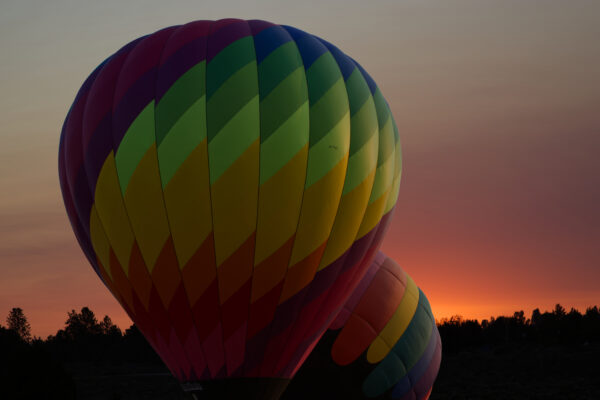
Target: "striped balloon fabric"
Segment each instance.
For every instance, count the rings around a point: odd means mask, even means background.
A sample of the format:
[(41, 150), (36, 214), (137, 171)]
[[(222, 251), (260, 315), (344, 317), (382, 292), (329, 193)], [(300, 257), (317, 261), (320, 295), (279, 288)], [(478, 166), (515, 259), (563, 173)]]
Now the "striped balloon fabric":
[(321, 388), (318, 391), (323, 398), (426, 400), (430, 394), (441, 363), (441, 340), (428, 300), (412, 279), (392, 260), (379, 252), (350, 298), (291, 384), (283, 399), (287, 400), (304, 399), (311, 396), (311, 386)]
[(64, 201), (75, 235), (93, 268), (177, 378), (183, 382), (211, 381), (228, 378), (271, 378), (285, 386), (364, 275), (379, 246), (397, 199), (401, 172), (401, 155), (397, 127), (380, 89), (360, 65), (330, 43), (295, 28), (254, 20), (224, 19), (170, 27), (132, 41), (99, 65), (81, 87), (64, 123), (59, 150), (59, 174)]

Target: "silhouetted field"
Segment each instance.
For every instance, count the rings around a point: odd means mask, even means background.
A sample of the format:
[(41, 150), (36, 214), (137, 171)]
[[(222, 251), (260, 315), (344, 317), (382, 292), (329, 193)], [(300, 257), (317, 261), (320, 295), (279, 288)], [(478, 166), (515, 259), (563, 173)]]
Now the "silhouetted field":
[[(600, 399), (600, 312), (597, 307), (588, 308), (583, 315), (576, 310), (568, 312), (558, 305), (552, 312), (541, 313), (535, 309), (530, 319), (526, 319), (523, 312), (517, 312), (511, 317), (499, 317), (479, 322), (456, 317), (440, 321), (438, 325), (443, 343), (442, 365), (430, 400), (451, 399)], [(100, 400), (151, 399), (170, 400), (189, 399), (134, 325), (123, 333), (106, 317), (100, 323), (89, 309), (85, 308), (80, 312), (70, 311), (64, 329), (44, 340), (31, 337), (26, 319), (19, 309), (13, 309), (7, 320), (8, 328), (0, 327), (0, 383), (2, 399), (96, 399)], [(310, 372), (297, 376), (310, 384)], [(319, 391), (316, 387), (313, 400), (319, 399)]]
[(600, 345), (596, 343), (585, 345), (561, 345), (543, 346), (539, 345), (505, 346), (464, 350), (453, 354), (447, 354), (443, 356), (441, 368), (430, 400), (452, 399), (456, 400), (469, 399), (600, 399)]

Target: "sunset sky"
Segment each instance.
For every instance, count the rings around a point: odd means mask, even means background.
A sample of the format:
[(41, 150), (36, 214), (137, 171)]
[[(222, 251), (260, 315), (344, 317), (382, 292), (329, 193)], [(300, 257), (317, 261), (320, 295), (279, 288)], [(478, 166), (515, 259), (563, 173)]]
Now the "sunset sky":
[(479, 319), (523, 309), (529, 315), (534, 308), (549, 309), (557, 303), (581, 309), (600, 302), (600, 23), (600, 2), (596, 0), (557, 0), (317, 1), (129, 1), (3, 0), (0, 9), (0, 188), (0, 324), (12, 307), (23, 307), (35, 335), (45, 336), (64, 326), (68, 310), (89, 306), (100, 317), (108, 313), (123, 329), (131, 322), (94, 273), (77, 244), (62, 204), (57, 171), (58, 142), (62, 123), (79, 86), (96, 65), (128, 41), (163, 27), (199, 19), (256, 18), (298, 27), (328, 40), (360, 62), (375, 79), (389, 102), (399, 128), (404, 156), (402, 182), (394, 220), (382, 248), (408, 272), (428, 296), (437, 319), (457, 314)]

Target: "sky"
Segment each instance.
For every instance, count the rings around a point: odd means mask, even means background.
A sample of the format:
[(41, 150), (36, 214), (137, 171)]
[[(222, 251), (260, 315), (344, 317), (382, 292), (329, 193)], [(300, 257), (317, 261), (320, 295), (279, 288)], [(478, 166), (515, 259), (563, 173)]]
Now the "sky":
[(163, 27), (199, 19), (254, 18), (295, 26), (331, 41), (362, 64), (378, 84), (389, 103), (400, 131), (404, 161), (401, 187), (393, 222), (381, 248), (407, 271), (427, 295), (437, 319), (457, 315), (481, 319), (496, 315), (511, 315), (515, 310), (551, 309), (557, 303), (582, 310), (600, 302), (600, 134), (600, 23), (600, 2), (593, 0), (498, 0), (280, 1), (65, 1), (2, 0), (0, 12), (0, 188), (0, 324), (13, 306), (23, 308), (35, 334), (44, 337), (63, 327), (69, 310), (88, 306), (100, 317), (107, 314), (124, 329), (131, 321), (96, 276), (77, 245), (62, 204), (57, 171), (58, 142), (62, 123), (79, 86), (96, 65), (130, 40)]

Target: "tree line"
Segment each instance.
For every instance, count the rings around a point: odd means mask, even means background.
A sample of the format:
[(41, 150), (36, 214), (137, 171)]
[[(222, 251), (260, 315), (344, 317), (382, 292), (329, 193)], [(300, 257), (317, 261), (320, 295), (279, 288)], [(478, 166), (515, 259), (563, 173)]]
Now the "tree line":
[(30, 347), (40, 347), (62, 361), (67, 362), (87, 361), (96, 362), (150, 362), (160, 364), (160, 360), (143, 337), (137, 327), (133, 324), (123, 332), (119, 327), (114, 324), (108, 315), (99, 321), (94, 312), (87, 307), (83, 307), (80, 311), (72, 310), (68, 312), (64, 328), (57, 331), (55, 335), (49, 335), (45, 340), (39, 337), (32, 336), (30, 324), (21, 308), (13, 308), (9, 313), (6, 319), (7, 326), (3, 327), (0, 323), (0, 337), (3, 341), (19, 342)]
[(539, 308), (534, 309), (530, 318), (526, 317), (524, 311), (517, 311), (511, 316), (492, 317), (481, 321), (463, 318), (458, 315), (438, 321), (438, 327), (442, 341), (444, 353), (459, 351), (470, 347), (493, 346), (524, 344), (537, 344), (545, 346), (558, 345), (582, 345), (600, 342), (600, 311), (598, 306), (588, 307), (584, 314), (573, 308), (568, 312), (558, 303), (552, 311), (540, 312)]
[[(523, 311), (517, 311), (511, 316), (500, 316), (482, 320), (466, 319), (459, 315), (439, 320), (437, 324), (442, 340), (444, 351), (455, 351), (470, 346), (493, 345), (520, 342), (534, 342), (547, 345), (560, 344), (582, 344), (600, 341), (600, 310), (598, 306), (588, 307), (584, 314), (572, 307), (568, 313), (563, 306), (558, 303), (552, 311), (540, 312), (539, 308), (534, 310), (528, 319)], [(99, 321), (93, 311), (84, 306), (80, 311), (72, 310), (68, 312), (64, 328), (44, 339), (32, 336), (30, 323), (21, 308), (12, 308), (6, 319), (6, 328), (0, 324), (0, 338), (4, 341), (16, 341), (31, 347), (42, 347), (62, 361), (134, 361), (160, 363), (160, 361), (134, 324), (123, 331), (113, 323), (108, 315)]]
[(71, 310), (67, 315), (64, 328), (44, 339), (32, 336), (30, 324), (21, 308), (12, 308), (6, 319), (6, 326), (0, 325), (0, 385), (3, 395), (9, 395), (13, 399), (26, 399), (39, 398), (64, 400), (76, 398), (76, 386), (74, 378), (81, 366), (87, 365), (98, 371), (108, 371), (115, 366), (140, 365), (152, 366), (153, 370), (166, 371), (166, 367), (147, 342), (134, 324), (123, 332), (106, 316), (100, 321), (88, 307), (84, 307), (79, 311)]

